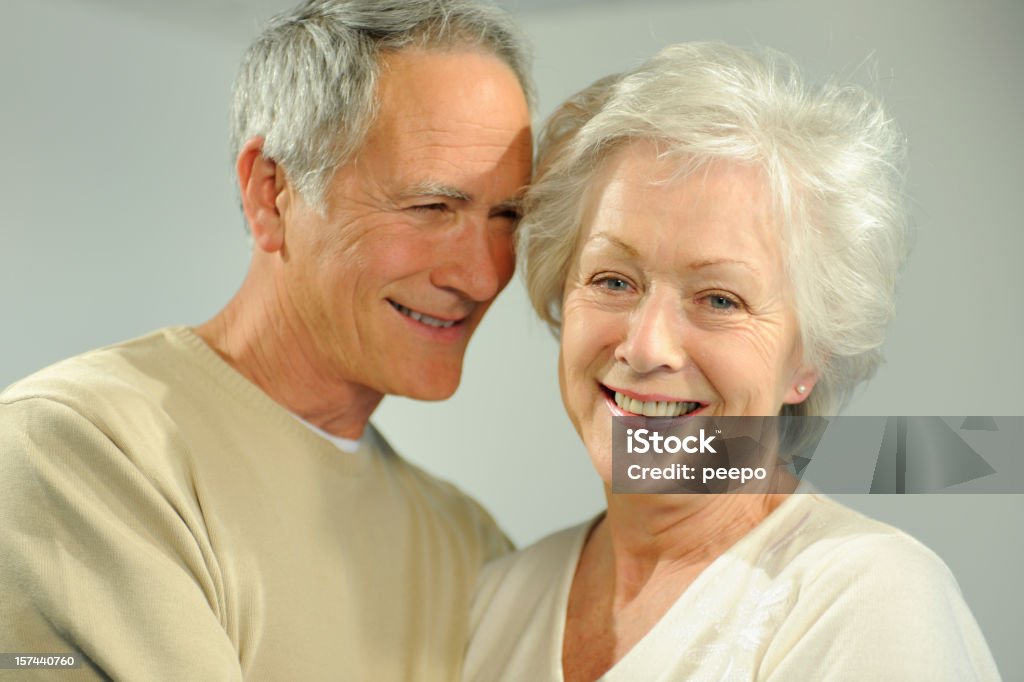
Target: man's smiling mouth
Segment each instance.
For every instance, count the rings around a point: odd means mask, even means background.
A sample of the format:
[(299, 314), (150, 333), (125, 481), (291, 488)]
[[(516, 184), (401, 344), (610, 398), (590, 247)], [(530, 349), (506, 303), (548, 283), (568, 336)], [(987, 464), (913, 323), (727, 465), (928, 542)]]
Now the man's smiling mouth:
[(413, 310), (390, 299), (386, 300), (400, 313), (416, 321), (435, 328), (446, 329), (462, 321), (460, 320), (445, 320), (438, 318)]

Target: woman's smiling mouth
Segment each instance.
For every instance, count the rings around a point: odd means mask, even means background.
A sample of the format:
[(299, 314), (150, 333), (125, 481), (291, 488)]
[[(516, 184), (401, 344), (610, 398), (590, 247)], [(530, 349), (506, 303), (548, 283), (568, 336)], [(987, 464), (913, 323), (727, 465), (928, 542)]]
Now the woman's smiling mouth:
[(602, 391), (624, 412), (639, 416), (656, 417), (677, 417), (692, 414), (704, 407), (702, 403), (694, 401), (658, 400), (643, 400), (630, 396), (625, 393), (600, 384)]

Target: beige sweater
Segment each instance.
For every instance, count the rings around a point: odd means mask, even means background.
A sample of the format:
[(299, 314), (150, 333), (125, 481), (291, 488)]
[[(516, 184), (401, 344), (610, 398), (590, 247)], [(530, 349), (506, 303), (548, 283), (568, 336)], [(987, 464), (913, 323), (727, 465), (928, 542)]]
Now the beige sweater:
[[(1000, 679), (992, 656), (947, 567), (933, 552), (897, 529), (869, 519), (820, 495), (794, 494), (769, 517), (705, 569), (646, 636), (601, 678), (606, 682), (672, 682), (827, 681), (962, 682)], [(590, 523), (558, 532), (521, 552), (493, 562), (481, 575), (471, 617), (471, 638), (465, 670), (465, 682), (562, 682), (562, 643), (569, 590)]]
[[(311, 431), (226, 364), (189, 329), (172, 328), (61, 362), (7, 388), (0, 402), (0, 652), (75, 653), (86, 662), (81, 670), (35, 672), (40, 679), (197, 680), (450, 680), (456, 678), (464, 648), (471, 590), (481, 564), (508, 550), (508, 542), (485, 511), (459, 491), (399, 458), (372, 426), (356, 452), (347, 454)], [(26, 671), (0, 671), (0, 679), (26, 679)]]

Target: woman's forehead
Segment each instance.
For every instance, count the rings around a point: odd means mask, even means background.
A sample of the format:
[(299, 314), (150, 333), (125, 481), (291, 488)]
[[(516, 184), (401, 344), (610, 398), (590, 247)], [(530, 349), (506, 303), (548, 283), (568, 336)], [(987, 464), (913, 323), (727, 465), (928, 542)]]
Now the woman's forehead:
[(634, 143), (614, 153), (600, 170), (587, 200), (583, 218), (582, 246), (595, 239), (605, 242), (611, 240), (634, 250), (654, 242), (664, 258), (681, 249), (691, 257), (710, 260), (732, 260), (775, 258), (780, 250), (779, 235), (773, 215), (771, 196), (761, 170), (755, 166), (719, 161), (705, 163), (687, 173), (680, 173), (681, 160), (658, 154), (654, 144)]

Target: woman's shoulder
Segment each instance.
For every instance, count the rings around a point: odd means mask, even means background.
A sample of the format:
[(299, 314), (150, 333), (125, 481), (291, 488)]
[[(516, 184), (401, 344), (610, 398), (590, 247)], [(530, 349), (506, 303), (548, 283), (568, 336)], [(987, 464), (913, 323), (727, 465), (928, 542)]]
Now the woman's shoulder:
[(810, 670), (829, 661), (837, 669), (861, 671), (867, 679), (883, 673), (889, 678), (937, 679), (998, 679), (998, 674), (982, 635), (948, 566), (934, 551), (901, 530), (865, 516), (825, 496), (810, 495), (791, 506), (789, 518), (779, 520), (776, 544), (765, 548), (763, 564), (779, 583), (788, 585), (795, 598), (787, 614), (782, 617), (765, 657), (765, 669), (787, 674)]
[(826, 574), (834, 580), (839, 573), (852, 579), (863, 580), (866, 575), (882, 571), (891, 585), (897, 574), (948, 582), (955, 586), (955, 580), (943, 560), (929, 548), (902, 530), (864, 515), (828, 497), (817, 494), (803, 494), (794, 500), (784, 517), (774, 524), (774, 532), (763, 547), (764, 560), (787, 572), (799, 572), (803, 581), (813, 581)]
[(554, 676), (560, 664), (561, 630), (564, 623), (568, 593), (582, 546), (594, 522), (590, 521), (556, 532), (521, 550), (489, 563), (479, 575), (470, 616), (470, 639), (464, 669), (465, 679), (546, 679)]
[(522, 594), (551, 589), (563, 574), (574, 569), (582, 546), (594, 521), (589, 521), (554, 532), (525, 548), (499, 558), (486, 564), (477, 581), (477, 593), (474, 601), (491, 601), (498, 590), (506, 590)]

